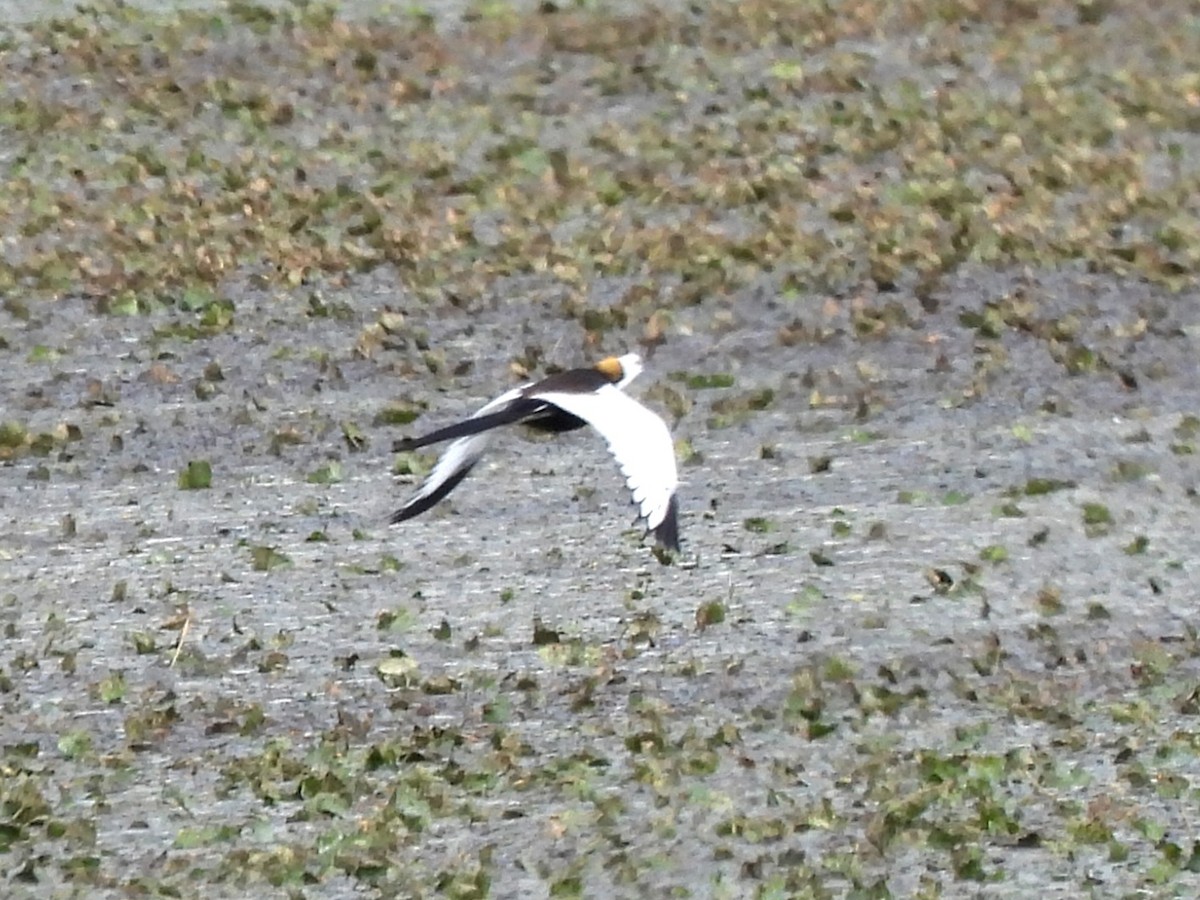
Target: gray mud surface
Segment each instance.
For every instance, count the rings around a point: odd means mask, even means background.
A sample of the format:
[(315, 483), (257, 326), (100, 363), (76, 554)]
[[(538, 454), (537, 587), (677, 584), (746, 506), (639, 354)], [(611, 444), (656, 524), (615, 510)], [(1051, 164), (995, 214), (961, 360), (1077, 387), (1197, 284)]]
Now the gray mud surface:
[[(552, 188), (549, 169), (469, 208), (471, 241), (411, 260), (359, 239), (362, 261), (338, 269), (339, 236), (297, 263), (306, 225), (259, 244), (199, 226), (211, 204), (176, 226), (181, 247), (119, 243), (95, 207), (157, 202), (104, 184), (39, 232), (33, 199), (10, 218), (0, 328), (0, 885), (4, 897), (1192, 897), (1200, 890), (1200, 641), (1196, 635), (1200, 321), (1194, 201), (1121, 213), (1144, 235), (1161, 212), (1178, 234), (1157, 257), (1080, 258), (1069, 217), (1109, 187), (1076, 182), (1011, 227), (1025, 249), (978, 250), (917, 277), (920, 261), (866, 257), (882, 236), (854, 243), (838, 203), (900, 177), (908, 149), (848, 147), (844, 167), (831, 131), (817, 179), (804, 213), (822, 222), (832, 264), (737, 250), (731, 263), (686, 230), (757, 233), (769, 197), (704, 209), (670, 200), (693, 171), (731, 151), (701, 144), (683, 164), (630, 143), (619, 154), (650, 169), (614, 206), (643, 229), (675, 230), (684, 248), (621, 269), (621, 241), (574, 240), (615, 207), (564, 207), (561, 220), (522, 219), (519, 193)], [(683, 557), (664, 566), (642, 542), (617, 472), (594, 435), (501, 435), (472, 477), (435, 511), (395, 529), (385, 525), (430, 458), (395, 458), (392, 440), (456, 420), (520, 378), (637, 347), (648, 338), (648, 371), (630, 390), (671, 422), (681, 456)], [(662, 121), (653, 73), (672, 52), (647, 50), (640, 85), (593, 91), (589, 50), (558, 48), (527, 85), (520, 62), (473, 56), (501, 92), (564, 83), (522, 109), (566, 113), (546, 138), (580, 168), (625, 139), (611, 120)], [(1043, 28), (1047, 42), (1086, 27), (1097, 57), (1121, 51), (1122, 3), (1100, 24), (1074, 22), (1072, 8), (1010, 23), (976, 22), (975, 57), (955, 63), (990, 85), (980, 104), (1027, 89), (988, 71), (978, 50), (1007, 28)], [(756, 77), (790, 52), (767, 40), (712, 64), (711, 99), (689, 93), (676, 113), (721, 123), (733, 97), (759, 98)], [(837, 54), (867, 53), (876, 78), (928, 77), (904, 58), (928, 25), (835, 38), (805, 66), (844, 66)], [(6, 118), (8, 186), (71, 181), (47, 155), (80, 148), (13, 143), (28, 121)], [(1140, 149), (1139, 180), (1183, 196), (1195, 185), (1194, 161)], [(1128, 52), (1178, 89), (1197, 88), (1196, 57)], [(33, 97), (38, 54), (14, 31), (5, 58)], [(487, 266), (548, 238), (565, 256), (525, 269)], [(149, 285), (103, 259), (185, 260)], [(113, 28), (147, 35), (190, 25), (124, 13)], [(191, 268), (201, 244), (230, 254), (219, 278)], [(1185, 148), (1195, 135), (1147, 112), (1143, 126)], [(211, 466), (211, 487), (184, 491), (179, 474), (200, 460)], [(230, 139), (200, 113), (179, 139)], [(348, 173), (377, 164), (351, 140), (343, 152)], [(338, 127), (387, 130), (365, 106)], [(1200, 35), (1194, 6), (1181, 6), (1173, 26)], [(314, 139), (329, 124), (319, 117), (291, 126)], [(265, 82), (291, 70), (264, 51)], [(51, 246), (73, 254), (64, 274), (45, 256)], [(539, 52), (510, 36), (505, 52)], [(64, 92), (88, 89), (62, 71)], [(460, 166), (491, 165), (483, 149)]]

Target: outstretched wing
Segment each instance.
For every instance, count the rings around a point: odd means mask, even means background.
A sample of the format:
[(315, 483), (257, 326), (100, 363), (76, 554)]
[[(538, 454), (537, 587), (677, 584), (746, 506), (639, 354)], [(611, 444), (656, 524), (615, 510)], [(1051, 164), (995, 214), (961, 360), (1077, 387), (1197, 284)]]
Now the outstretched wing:
[(673, 443), (667, 424), (657, 415), (610, 383), (592, 392), (580, 393), (560, 391), (533, 393), (530, 397), (553, 405), (585, 421), (603, 436), (625, 479), (640, 518), (663, 546), (677, 550), (679, 546), (675, 493), (678, 481)]
[(488, 429), (520, 419), (509, 417), (510, 407), (519, 407), (525, 402), (521, 395), (522, 388), (515, 388), (490, 401), (468, 419), (420, 438), (402, 441), (397, 444), (397, 449), (410, 450), (455, 437), (442, 454), (416, 493), (389, 518), (392, 525), (408, 520), (426, 511), (446, 497), (466, 476), (483, 455), (489, 440)]
[(486, 432), (454, 440), (442, 454), (416, 493), (405, 504), (390, 517), (390, 522), (394, 524), (408, 520), (426, 511), (439, 502), (453, 490), (468, 474), (481, 457), (487, 445), (489, 436)]

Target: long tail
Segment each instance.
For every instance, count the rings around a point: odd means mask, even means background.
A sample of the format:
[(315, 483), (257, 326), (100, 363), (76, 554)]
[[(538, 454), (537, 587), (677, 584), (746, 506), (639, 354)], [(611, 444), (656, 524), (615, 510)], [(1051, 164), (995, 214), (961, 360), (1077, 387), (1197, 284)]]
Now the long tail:
[(517, 399), (498, 411), (475, 416), (415, 438), (403, 438), (393, 443), (393, 452), (404, 452), (453, 439), (474, 435), (497, 427), (517, 423), (543, 410), (547, 404), (533, 399)]

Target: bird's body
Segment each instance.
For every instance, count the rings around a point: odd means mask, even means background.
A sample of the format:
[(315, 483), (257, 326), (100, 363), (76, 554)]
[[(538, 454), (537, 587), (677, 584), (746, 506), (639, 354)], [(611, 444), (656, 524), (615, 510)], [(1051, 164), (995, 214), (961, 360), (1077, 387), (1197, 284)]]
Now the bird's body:
[(491, 430), (504, 425), (520, 423), (544, 432), (566, 432), (590, 425), (605, 438), (631, 492), (640, 519), (663, 547), (679, 550), (676, 491), (678, 481), (672, 438), (663, 420), (622, 391), (642, 370), (641, 358), (633, 353), (620, 357), (610, 357), (589, 368), (571, 369), (508, 391), (481, 407), (472, 417), (417, 438), (399, 441), (396, 450), (412, 450), (443, 441), (451, 441), (415, 495), (391, 517), (392, 524), (408, 520), (433, 507), (461, 482), (484, 454)]

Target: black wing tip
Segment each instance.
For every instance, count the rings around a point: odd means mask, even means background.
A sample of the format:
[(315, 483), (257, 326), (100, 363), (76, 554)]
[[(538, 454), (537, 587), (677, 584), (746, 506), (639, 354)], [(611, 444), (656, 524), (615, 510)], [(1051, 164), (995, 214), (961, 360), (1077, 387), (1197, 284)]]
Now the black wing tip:
[(395, 440), (392, 446), (392, 452), (409, 452), (419, 448), (421, 446), (417, 439), (409, 437)]
[(676, 552), (680, 551), (680, 544), (678, 524), (678, 503), (676, 497), (672, 495), (668, 504), (668, 508), (663, 520), (653, 531), (656, 540), (663, 548)]
[(476, 463), (472, 462), (455, 472), (432, 491), (427, 494), (415, 497), (389, 517), (389, 524), (397, 524), (413, 518), (432, 508), (449, 494), (471, 471)]
[(420, 513), (410, 508), (401, 508), (390, 515), (388, 520), (389, 524), (395, 525), (405, 521), (419, 514)]

